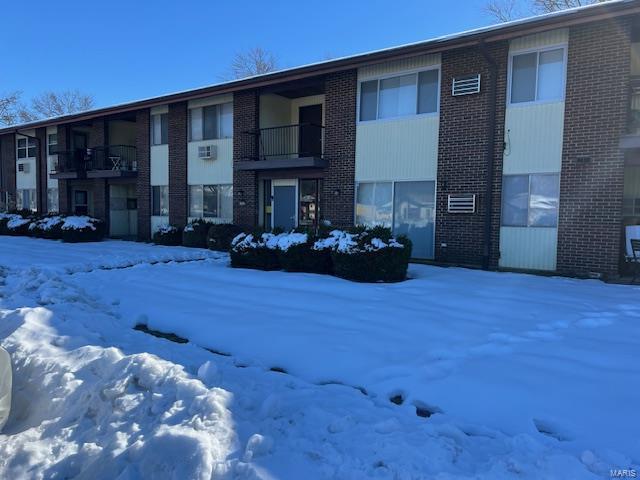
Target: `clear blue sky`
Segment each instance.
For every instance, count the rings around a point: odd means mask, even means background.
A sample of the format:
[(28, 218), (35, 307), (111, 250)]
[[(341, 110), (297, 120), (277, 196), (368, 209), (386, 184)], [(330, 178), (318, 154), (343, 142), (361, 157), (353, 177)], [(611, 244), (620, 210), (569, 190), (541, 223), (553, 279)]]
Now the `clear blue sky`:
[(5, 2), (0, 33), (0, 93), (21, 89), (26, 99), (44, 90), (78, 89), (94, 95), (98, 107), (216, 83), (226, 73), (235, 53), (256, 46), (262, 46), (277, 55), (281, 67), (291, 67), (320, 60), (403, 44), (494, 23), (482, 10), (485, 0), (461, 0), (353, 1), (343, 0), (259, 2), (249, 1), (177, 0), (110, 0), (106, 1), (68, 0), (55, 2), (35, 0), (27, 8), (20, 2)]

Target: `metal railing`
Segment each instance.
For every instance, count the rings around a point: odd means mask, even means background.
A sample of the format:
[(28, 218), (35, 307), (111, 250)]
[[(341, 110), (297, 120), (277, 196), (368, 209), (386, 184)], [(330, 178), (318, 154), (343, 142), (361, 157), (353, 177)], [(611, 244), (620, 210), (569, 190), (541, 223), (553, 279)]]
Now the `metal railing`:
[(323, 154), (323, 137), (324, 127), (320, 125), (310, 124), (301, 124), (264, 128), (253, 133), (258, 135), (258, 160), (266, 160), (272, 158), (314, 157), (321, 158)]
[(109, 145), (82, 149), (78, 149), (56, 152), (57, 158), (53, 173), (78, 172), (82, 172), (100, 170), (125, 171), (137, 171), (136, 147), (128, 145)]

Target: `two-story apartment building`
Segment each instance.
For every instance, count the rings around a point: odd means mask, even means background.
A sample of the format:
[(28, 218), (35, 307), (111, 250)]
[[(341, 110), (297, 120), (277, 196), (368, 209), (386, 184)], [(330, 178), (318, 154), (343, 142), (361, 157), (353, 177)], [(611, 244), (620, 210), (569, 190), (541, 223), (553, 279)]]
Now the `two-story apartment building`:
[(2, 165), (2, 197), (5, 207), (93, 215), (107, 220), (110, 236), (147, 240), (161, 224), (183, 225), (195, 218), (288, 229), (296, 226), (382, 224), (413, 239), (413, 257), (438, 263), (583, 275), (616, 276), (624, 270), (625, 226), (640, 223), (640, 1), (621, 0), (518, 21), (417, 43), (304, 66), (193, 90), (1, 129), (0, 158)]

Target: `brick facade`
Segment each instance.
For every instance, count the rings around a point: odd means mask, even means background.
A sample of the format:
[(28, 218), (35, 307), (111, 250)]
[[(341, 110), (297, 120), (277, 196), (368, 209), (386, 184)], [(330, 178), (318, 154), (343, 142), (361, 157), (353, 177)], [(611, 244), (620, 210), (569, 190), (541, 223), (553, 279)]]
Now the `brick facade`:
[(10, 209), (15, 208), (16, 192), (16, 155), (15, 134), (7, 134), (0, 136), (0, 147), (1, 177), (2, 184), (0, 193), (3, 197), (1, 201), (4, 202), (7, 195), (9, 202), (6, 208)]
[[(255, 135), (248, 133), (256, 130), (259, 126), (259, 94), (257, 89), (234, 93), (233, 145), (233, 161), (236, 162), (244, 159), (256, 157), (258, 147)], [(234, 223), (249, 226), (256, 226), (258, 218), (258, 194), (256, 173), (252, 171), (241, 171), (234, 168), (233, 177), (233, 211)]]
[(575, 26), (570, 29), (568, 57), (563, 151), (560, 193), (557, 269), (563, 274), (582, 275), (594, 272), (608, 276), (617, 274), (620, 251), (624, 164), (623, 152), (618, 147), (620, 137), (624, 132), (627, 118), (630, 68), (630, 23), (628, 18)]
[(328, 168), (324, 171), (323, 194), (323, 201), (321, 207), (321, 213), (322, 219), (328, 221), (335, 226), (346, 227), (354, 224), (355, 174), (356, 111), (357, 85), (357, 70), (348, 70), (327, 75), (325, 82), (325, 112), (324, 155), (328, 162)]
[(181, 227), (186, 225), (188, 216), (187, 159), (187, 121), (188, 115), (187, 102), (182, 102), (169, 105), (168, 119), (169, 183), (169, 218), (170, 224)]
[[(475, 266), (481, 266), (486, 259), (485, 230), (485, 216), (487, 209), (487, 157), (489, 146), (491, 109), (495, 109), (495, 124), (494, 137), (491, 240), (489, 266), (497, 267), (499, 244), (499, 219), (505, 107), (508, 52), (508, 42), (489, 45), (486, 52), (496, 63), (497, 83), (495, 105), (491, 94), (492, 70), (482, 51), (474, 47), (443, 52), (442, 59), (436, 205), (435, 259), (439, 262)], [(448, 194), (476, 194), (477, 202), (476, 214), (451, 214), (447, 212)], [(451, 87), (454, 77), (481, 73), (481, 93), (472, 95), (452, 96)]]
[(48, 177), (47, 154), (47, 140), (46, 127), (36, 129), (35, 135), (38, 140), (38, 155), (36, 161), (36, 172), (37, 198), (38, 212), (46, 214), (48, 210), (47, 205), (47, 181)]
[(146, 241), (150, 240), (151, 234), (151, 201), (150, 172), (150, 111), (147, 109), (136, 112), (136, 157), (138, 173), (136, 182), (137, 202), (138, 232), (138, 239), (142, 241)]

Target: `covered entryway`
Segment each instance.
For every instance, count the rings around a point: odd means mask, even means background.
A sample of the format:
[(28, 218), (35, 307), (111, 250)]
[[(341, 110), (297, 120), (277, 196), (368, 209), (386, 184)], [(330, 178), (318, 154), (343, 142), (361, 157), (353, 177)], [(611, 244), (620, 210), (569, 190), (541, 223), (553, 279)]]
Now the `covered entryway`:
[(297, 226), (297, 179), (287, 179), (285, 180), (274, 180), (271, 182), (272, 186), (273, 211), (272, 220), (272, 228), (280, 228), (286, 231), (293, 229)]
[(113, 184), (109, 185), (109, 235), (112, 237), (129, 239), (137, 237), (137, 204), (136, 185), (133, 183), (126, 183), (122, 184)]

